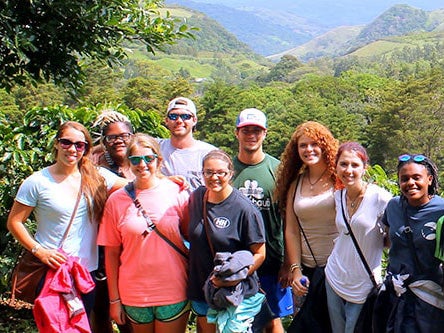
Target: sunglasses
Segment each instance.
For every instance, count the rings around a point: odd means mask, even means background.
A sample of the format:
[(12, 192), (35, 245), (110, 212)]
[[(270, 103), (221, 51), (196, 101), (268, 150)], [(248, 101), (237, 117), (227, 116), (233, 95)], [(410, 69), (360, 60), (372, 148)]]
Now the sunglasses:
[(190, 120), (193, 116), (190, 114), (183, 114), (169, 113), (167, 116), (169, 120), (175, 121), (180, 117), (182, 121)]
[(415, 162), (422, 162), (426, 160), (427, 158), (427, 157), (421, 154), (412, 155), (408, 154), (403, 154), (398, 157), (398, 161), (401, 162), (406, 162), (410, 160), (412, 160)]
[(230, 173), (227, 171), (217, 171), (205, 170), (201, 172), (205, 178), (210, 178), (214, 175), (215, 175), (219, 178), (223, 178), (227, 176)]
[(59, 138), (58, 137), (58, 142), (59, 142), (62, 149), (69, 149), (73, 144), (75, 147), (76, 151), (80, 152), (85, 150), (87, 148), (88, 144), (88, 143), (80, 141), (78, 142), (73, 142), (67, 139)]
[(136, 166), (139, 165), (142, 160), (148, 165), (149, 164), (157, 158), (159, 156), (156, 154), (152, 154), (154, 155), (135, 156), (130, 156), (128, 157), (132, 165)]
[(126, 143), (127, 142), (129, 141), (132, 135), (131, 133), (121, 133), (123, 134), (113, 135), (107, 135), (104, 137), (106, 142), (109, 143), (113, 143), (119, 139)]

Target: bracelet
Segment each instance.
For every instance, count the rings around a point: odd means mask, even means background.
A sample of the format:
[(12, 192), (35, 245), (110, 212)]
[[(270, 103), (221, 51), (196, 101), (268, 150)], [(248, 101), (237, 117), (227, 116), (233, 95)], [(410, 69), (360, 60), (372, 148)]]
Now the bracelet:
[(38, 243), (31, 249), (31, 253), (34, 255), (36, 254), (41, 247), (42, 246)]
[(121, 301), (121, 299), (119, 298), (112, 300), (109, 301), (110, 304), (114, 304), (122, 302)]
[(290, 271), (292, 274), (294, 270), (297, 269), (299, 269), (302, 273), (302, 267), (299, 265), (301, 264), (297, 264), (295, 263), (290, 266)]

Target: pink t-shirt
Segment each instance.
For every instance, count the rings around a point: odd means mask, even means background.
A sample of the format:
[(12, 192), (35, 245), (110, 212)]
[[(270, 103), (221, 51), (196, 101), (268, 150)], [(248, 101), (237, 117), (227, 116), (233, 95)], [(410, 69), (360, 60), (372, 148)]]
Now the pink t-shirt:
[[(102, 223), (99, 229), (98, 244), (106, 246), (122, 246), (119, 271), (119, 291), (121, 300), (124, 305), (144, 307), (151, 306), (168, 305), (186, 300), (187, 272), (187, 261), (153, 230), (146, 237), (142, 236), (148, 225), (124, 189), (112, 193), (106, 203)], [(164, 177), (158, 185), (150, 189), (136, 192), (137, 197), (155, 225), (167, 238), (186, 251), (179, 229), (186, 231), (188, 227), (188, 191), (179, 191), (179, 186)]]

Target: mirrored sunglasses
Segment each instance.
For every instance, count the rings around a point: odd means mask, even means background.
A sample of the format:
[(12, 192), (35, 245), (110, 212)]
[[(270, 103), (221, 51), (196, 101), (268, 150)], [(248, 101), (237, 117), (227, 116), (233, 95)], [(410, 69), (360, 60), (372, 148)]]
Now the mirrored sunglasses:
[(128, 157), (132, 165), (136, 166), (139, 165), (142, 160), (148, 165), (149, 164), (157, 158), (159, 156), (156, 154), (152, 154), (154, 155), (135, 156), (130, 156)]
[(410, 160), (412, 160), (415, 162), (422, 162), (426, 160), (427, 158), (427, 157), (421, 154), (412, 155), (408, 154), (403, 154), (398, 157), (398, 161), (401, 162), (406, 162)]
[(58, 137), (58, 142), (59, 142), (62, 149), (68, 149), (73, 145), (74, 145), (76, 150), (80, 152), (85, 150), (88, 145), (86, 142), (78, 141), (80, 142), (73, 142), (67, 139), (59, 138)]
[(169, 113), (167, 116), (169, 120), (175, 121), (180, 117), (182, 121), (190, 120), (193, 116), (190, 114), (183, 114)]

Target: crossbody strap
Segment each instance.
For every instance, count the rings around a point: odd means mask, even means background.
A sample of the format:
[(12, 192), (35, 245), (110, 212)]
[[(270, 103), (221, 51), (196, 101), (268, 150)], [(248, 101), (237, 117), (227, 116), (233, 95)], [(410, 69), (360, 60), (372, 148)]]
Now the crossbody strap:
[[(302, 234), (305, 240), (309, 250), (313, 258), (316, 265), (317, 266), (319, 266), (313, 251), (311, 247), (307, 237), (303, 228), (299, 220), (300, 219), (296, 217), (296, 219)], [(298, 183), (300, 179), (298, 178), (296, 181), (295, 185), (295, 189), (293, 193), (293, 196), (292, 203), (294, 207), (295, 196), (296, 198), (296, 192), (298, 187)]]
[(82, 182), (81, 180), (80, 186), (77, 197), (76, 202), (71, 215), (69, 223), (59, 244), (58, 248), (62, 248), (63, 245), (68, 235), (74, 220), (79, 204), (82, 194)]
[(415, 272), (415, 274), (421, 274), (422, 272), (422, 267), (419, 260), (417, 256), (417, 252), (414, 245), (413, 238), (413, 231), (410, 225), (410, 220), (407, 213), (406, 202), (402, 201), (406, 199), (400, 198), (404, 217), (404, 225), (405, 227), (403, 231), (406, 235), (408, 241), (407, 243), (409, 248), (410, 254), (414, 260), (416, 266), (413, 268), (419, 272)]
[(207, 240), (207, 242), (211, 251), (213, 258), (215, 255), (215, 253), (213, 245), (209, 236), (209, 227), (208, 222), (209, 224), (207, 213), (207, 208), (208, 192), (206, 189), (205, 192), (203, 196), (202, 209), (203, 210), (202, 212), (204, 228)]
[(346, 216), (345, 211), (343, 200), (344, 189), (343, 191), (342, 189), (340, 194), (341, 200), (341, 209), (343, 218), (349, 232), (349, 236), (351, 237), (355, 247), (366, 270), (374, 287), (377, 287), (378, 285), (376, 282), (374, 275), (364, 256), (360, 247), (355, 237), (350, 225)]
[(147, 225), (147, 230), (144, 231), (143, 236), (148, 235), (150, 231), (155, 231), (161, 239), (162, 239), (168, 244), (176, 251), (182, 256), (186, 259), (188, 259), (188, 255), (185, 251), (180, 248), (166, 236), (160, 231), (151, 219), (148, 214), (139, 201), (136, 196), (135, 191), (134, 183), (130, 181), (124, 188), (127, 193), (133, 201), (134, 204), (143, 216), (146, 221)]

